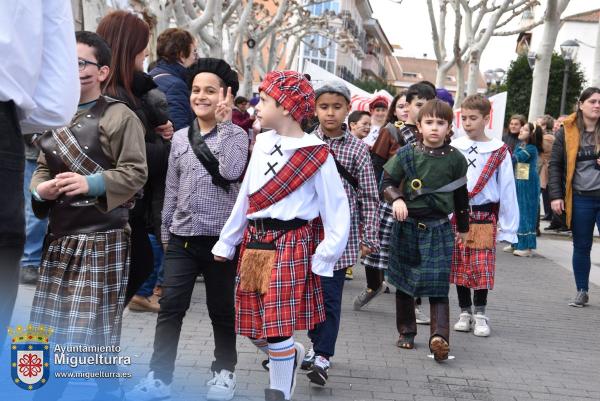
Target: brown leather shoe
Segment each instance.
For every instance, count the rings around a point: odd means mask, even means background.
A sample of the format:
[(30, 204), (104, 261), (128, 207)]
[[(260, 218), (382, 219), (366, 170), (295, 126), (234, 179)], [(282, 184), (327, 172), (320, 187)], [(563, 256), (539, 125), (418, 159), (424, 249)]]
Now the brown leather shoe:
[(160, 306), (155, 296), (145, 297), (137, 295), (134, 295), (131, 300), (128, 306), (130, 310), (140, 312), (151, 312), (158, 313), (160, 310)]
[(449, 348), (449, 304), (441, 302), (431, 303), (430, 301), (430, 309), (431, 321), (430, 332), (431, 334), (429, 344), (430, 349), (436, 361), (446, 360), (448, 358)]

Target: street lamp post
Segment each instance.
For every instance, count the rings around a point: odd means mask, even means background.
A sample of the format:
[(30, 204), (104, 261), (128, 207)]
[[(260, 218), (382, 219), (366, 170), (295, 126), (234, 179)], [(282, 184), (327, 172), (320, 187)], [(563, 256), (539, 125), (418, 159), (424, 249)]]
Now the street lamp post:
[(566, 99), (566, 95), (568, 80), (569, 70), (571, 65), (577, 54), (578, 49), (580, 45), (574, 40), (567, 40), (560, 45), (562, 55), (565, 62), (565, 66), (564, 70), (562, 92), (561, 96), (560, 111), (560, 116), (565, 114)]
[[(489, 69), (485, 71), (484, 74), (487, 86), (487, 92), (488, 96), (498, 93), (498, 89), (506, 72), (501, 68), (497, 68), (494, 70)], [(491, 88), (492, 83), (495, 83), (495, 89), (492, 93)]]

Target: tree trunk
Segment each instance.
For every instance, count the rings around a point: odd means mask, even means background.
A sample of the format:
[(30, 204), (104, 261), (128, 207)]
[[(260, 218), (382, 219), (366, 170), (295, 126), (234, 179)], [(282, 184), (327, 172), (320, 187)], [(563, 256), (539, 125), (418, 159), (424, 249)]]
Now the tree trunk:
[(538, 117), (544, 115), (548, 90), (549, 79), (552, 54), (561, 25), (560, 20), (560, 16), (568, 4), (568, 0), (548, 0), (548, 3), (544, 20), (544, 29), (541, 41), (536, 54), (536, 60), (534, 68), (528, 120), (533, 122)]
[(455, 96), (455, 108), (459, 108), (464, 98), (465, 88), (464, 69), (464, 65), (460, 61), (456, 66), (457, 89)]
[(454, 63), (449, 61), (442, 64), (438, 64), (438, 67), (436, 75), (435, 86), (438, 88), (444, 88), (445, 86), (446, 78), (451, 68), (454, 64)]
[(100, 20), (106, 13), (106, 7), (104, 1), (89, 0), (82, 0), (81, 5), (83, 30), (95, 32), (98, 24)]
[(478, 89), (479, 76), (480, 72), (479, 68), (481, 51), (478, 49), (473, 49), (470, 54), (469, 59), (468, 67), (467, 90), (467, 95), (476, 94)]
[(599, 19), (597, 30), (596, 42), (595, 46), (594, 59), (594, 64), (592, 82), (592, 86), (596, 87), (600, 87), (600, 21)]
[(249, 47), (245, 60), (243, 79), (240, 86), (239, 95), (249, 98), (251, 97), (252, 93), (253, 73), (256, 62), (258, 46), (256, 46), (250, 49)]

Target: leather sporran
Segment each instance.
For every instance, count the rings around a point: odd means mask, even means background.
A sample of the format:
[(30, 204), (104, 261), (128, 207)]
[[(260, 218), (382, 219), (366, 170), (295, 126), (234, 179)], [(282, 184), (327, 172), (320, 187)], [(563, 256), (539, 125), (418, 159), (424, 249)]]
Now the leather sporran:
[(494, 226), (492, 221), (471, 221), (469, 227), (469, 232), (467, 238), (466, 247), (473, 249), (485, 249), (489, 250), (494, 249), (495, 245), (494, 240)]
[(246, 246), (241, 262), (240, 269), (240, 285), (242, 290), (252, 292), (258, 292), (263, 295), (268, 291), (271, 279), (271, 270), (275, 267), (276, 251), (276, 245), (273, 241), (265, 243), (257, 241), (249, 241)]
[(516, 168), (516, 179), (523, 180), (528, 180), (529, 178), (530, 163), (524, 163), (518, 162)]

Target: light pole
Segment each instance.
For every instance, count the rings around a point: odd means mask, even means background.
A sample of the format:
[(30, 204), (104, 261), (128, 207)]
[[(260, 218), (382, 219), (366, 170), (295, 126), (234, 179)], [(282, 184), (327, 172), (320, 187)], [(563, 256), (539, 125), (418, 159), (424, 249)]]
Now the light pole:
[(506, 72), (504, 69), (500, 68), (496, 68), (494, 71), (494, 75), (496, 83), (496, 93), (498, 90), (498, 88), (500, 85), (504, 76), (505, 76)]
[(488, 96), (490, 93), (491, 85), (493, 81), (494, 77), (494, 71), (490, 69), (484, 72), (485, 80), (486, 80)]
[(565, 63), (564, 73), (560, 107), (560, 115), (565, 115), (566, 98), (566, 94), (568, 81), (569, 69), (578, 52), (579, 44), (574, 40), (567, 40), (560, 45), (561, 53)]

